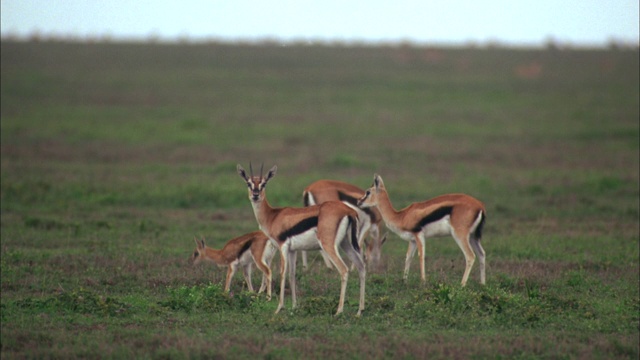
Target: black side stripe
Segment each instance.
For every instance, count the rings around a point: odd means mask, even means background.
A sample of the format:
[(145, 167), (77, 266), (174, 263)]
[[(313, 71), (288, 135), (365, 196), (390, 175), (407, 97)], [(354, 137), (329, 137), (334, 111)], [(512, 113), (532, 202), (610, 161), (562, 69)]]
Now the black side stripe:
[(358, 252), (360, 252), (361, 251), (359, 247), (357, 235), (357, 221), (351, 216), (348, 217), (349, 221), (349, 225), (351, 229), (351, 240), (353, 248)]
[(446, 206), (437, 209), (426, 216), (419, 221), (411, 230), (413, 232), (418, 232), (422, 230), (425, 226), (431, 223), (438, 221), (446, 216), (451, 214), (453, 207), (451, 206)]
[(346, 194), (340, 191), (338, 191), (339, 200), (343, 202), (346, 202), (356, 207), (357, 207), (363, 211), (372, 219), (376, 219), (375, 215), (372, 210), (372, 208), (361, 208), (357, 206), (358, 199), (349, 195)]
[(479, 224), (477, 226), (474, 233), (474, 237), (478, 240), (481, 240), (482, 236), (482, 232), (485, 222), (486, 216), (482, 210), (480, 210), (481, 219)]
[(243, 254), (245, 252), (251, 247), (252, 241), (247, 241), (243, 246), (240, 251), (237, 257), (240, 258)]
[(278, 241), (285, 241), (289, 238), (302, 233), (318, 225), (318, 216), (314, 216), (302, 220), (294, 226), (284, 231), (278, 235)]
[(303, 195), (303, 203), (305, 207), (308, 207), (310, 204), (310, 198), (309, 200), (310, 195), (308, 191), (307, 193), (306, 190)]
[(357, 203), (357, 199), (340, 191), (338, 191), (338, 194), (340, 201), (347, 202), (353, 205), (356, 205)]

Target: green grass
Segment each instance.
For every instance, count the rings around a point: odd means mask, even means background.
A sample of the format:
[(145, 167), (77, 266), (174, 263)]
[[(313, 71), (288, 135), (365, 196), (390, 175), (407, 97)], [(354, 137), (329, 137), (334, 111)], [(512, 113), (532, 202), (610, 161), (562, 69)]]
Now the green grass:
[[(640, 325), (639, 252), (639, 58), (637, 50), (544, 50), (368, 47), (118, 44), (20, 43), (2, 41), (1, 76), (1, 344), (2, 358), (80, 357), (145, 358), (638, 358)], [(465, 266), (462, 254), (450, 237), (427, 241), (427, 284), (421, 286), (416, 258), (406, 283), (401, 280), (407, 243), (392, 234), (383, 249), (381, 268), (368, 270), (365, 313), (357, 319), (357, 276), (351, 273), (344, 315), (334, 318), (339, 292), (338, 273), (324, 268), (319, 254), (311, 254), (311, 269), (298, 271), (299, 307), (273, 314), (278, 303), (247, 292), (239, 274), (232, 284), (232, 297), (221, 292), (226, 270), (209, 266), (191, 267), (187, 260), (194, 247), (193, 236), (205, 236), (210, 246), (219, 247), (231, 238), (257, 229), (244, 184), (235, 171), (236, 164), (250, 162), (280, 169), (269, 185), (268, 198), (276, 206), (300, 206), (302, 189), (317, 178), (333, 178), (368, 187), (375, 172), (381, 175), (397, 208), (447, 192), (466, 192), (486, 202), (488, 216), (483, 243), (487, 253), (487, 287), (479, 286), (476, 268), (466, 288), (458, 286)], [(529, 78), (519, 75), (519, 66), (540, 63), (541, 73)], [(274, 261), (274, 291), (279, 292), (278, 257)]]

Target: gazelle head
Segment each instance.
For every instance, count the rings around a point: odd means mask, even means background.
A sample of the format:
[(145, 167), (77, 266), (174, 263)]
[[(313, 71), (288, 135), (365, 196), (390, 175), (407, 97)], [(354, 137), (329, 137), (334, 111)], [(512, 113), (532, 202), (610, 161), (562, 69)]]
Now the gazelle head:
[(366, 190), (364, 195), (358, 200), (357, 206), (362, 208), (373, 207), (377, 206), (378, 202), (378, 196), (379, 192), (385, 190), (384, 184), (382, 178), (377, 174), (375, 174), (373, 183), (371, 187)]
[(195, 250), (191, 256), (190, 261), (193, 265), (196, 265), (203, 261), (205, 256), (205, 243), (204, 238), (200, 239), (194, 238), (194, 240), (197, 246)]
[(252, 168), (250, 162), (250, 176), (247, 175), (243, 167), (239, 163), (237, 166), (237, 171), (240, 176), (244, 179), (247, 184), (248, 188), (248, 193), (250, 200), (254, 203), (258, 203), (265, 199), (265, 188), (268, 181), (275, 175), (278, 167), (274, 165), (268, 172), (264, 177), (262, 173), (263, 167), (261, 164), (260, 176), (254, 176)]
[(381, 255), (381, 247), (386, 241), (388, 234), (389, 233), (385, 233), (383, 237), (380, 239), (375, 240), (371, 239), (367, 239), (366, 241), (365, 254), (365, 258), (369, 264), (379, 264)]

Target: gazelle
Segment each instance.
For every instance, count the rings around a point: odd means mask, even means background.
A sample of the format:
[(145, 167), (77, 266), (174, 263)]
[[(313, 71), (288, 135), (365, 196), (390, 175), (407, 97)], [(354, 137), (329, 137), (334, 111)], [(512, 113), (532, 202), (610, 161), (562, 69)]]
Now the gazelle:
[[(357, 206), (358, 199), (364, 195), (364, 190), (352, 184), (334, 180), (318, 180), (305, 188), (303, 192), (303, 198), (304, 206), (316, 205), (329, 201), (341, 201), (355, 210), (358, 214), (360, 231), (358, 233), (359, 245), (362, 250), (365, 238), (368, 232), (371, 236), (371, 241), (366, 243), (365, 260), (371, 265), (377, 265), (379, 261), (381, 247), (386, 238), (386, 234), (381, 240), (380, 236), (379, 225), (382, 220), (380, 213), (376, 208), (366, 208), (362, 209)], [(302, 251), (303, 268), (307, 268), (307, 256), (306, 251)], [(326, 266), (330, 268), (331, 264), (330, 260), (325, 253), (321, 251)]]
[(267, 200), (265, 188), (269, 180), (275, 176), (277, 167), (273, 166), (264, 178), (261, 172), (260, 176), (253, 176), (251, 167), (251, 176), (248, 176), (242, 166), (238, 165), (237, 172), (245, 181), (248, 187), (248, 193), (259, 227), (280, 249), (281, 257), (281, 275), (280, 298), (276, 314), (284, 307), (284, 297), (286, 273), (289, 269), (289, 280), (292, 297), (292, 305), (295, 309), (297, 304), (295, 275), (296, 267), (296, 251), (305, 250), (324, 250), (340, 274), (341, 282), (341, 289), (339, 303), (336, 315), (342, 313), (348, 277), (348, 269), (339, 253), (339, 247), (343, 250), (358, 269), (360, 281), (360, 299), (358, 313), (358, 317), (364, 308), (365, 281), (366, 273), (365, 265), (360, 253), (357, 236), (358, 230), (358, 217), (356, 211), (341, 202), (328, 202), (318, 205), (301, 208), (286, 207), (282, 208), (272, 208)]
[(451, 235), (459, 246), (465, 256), (466, 266), (462, 281), (462, 286), (466, 285), (472, 267), (477, 255), (480, 263), (480, 282), (484, 285), (486, 281), (485, 272), (485, 252), (480, 243), (486, 215), (486, 211), (483, 203), (473, 197), (463, 194), (447, 194), (422, 202), (414, 203), (399, 211), (395, 210), (390, 201), (388, 194), (381, 177), (376, 174), (372, 185), (358, 201), (358, 206), (365, 207), (377, 206), (388, 228), (405, 240), (410, 241), (405, 262), (404, 279), (407, 280), (411, 260), (417, 247), (420, 261), (421, 281), (426, 282), (425, 269), (425, 239), (431, 237)]
[(242, 267), (244, 278), (247, 284), (249, 291), (253, 292), (254, 290), (251, 279), (251, 269), (254, 262), (263, 273), (262, 282), (259, 292), (260, 293), (267, 289), (267, 298), (271, 300), (272, 280), (272, 274), (270, 266), (271, 261), (276, 252), (276, 248), (271, 243), (266, 235), (261, 231), (255, 231), (230, 240), (219, 250), (213, 249), (205, 245), (205, 240), (195, 238), (197, 247), (191, 257), (191, 261), (195, 266), (203, 261), (209, 261), (221, 266), (227, 266), (228, 268), (224, 291), (229, 293), (231, 279), (239, 267)]

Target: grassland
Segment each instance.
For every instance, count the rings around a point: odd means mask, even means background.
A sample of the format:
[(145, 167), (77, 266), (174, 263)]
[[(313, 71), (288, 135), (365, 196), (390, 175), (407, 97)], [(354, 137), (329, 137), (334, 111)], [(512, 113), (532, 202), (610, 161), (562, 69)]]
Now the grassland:
[[(1, 358), (428, 358), (639, 358), (639, 282), (639, 53), (635, 50), (557, 50), (296, 46), (28, 43), (1, 42)], [(385, 245), (381, 267), (369, 270), (365, 313), (357, 319), (357, 276), (351, 275), (344, 315), (334, 318), (339, 282), (336, 272), (324, 268), (316, 254), (309, 270), (299, 272), (300, 307), (275, 315), (276, 302), (246, 292), (238, 275), (229, 298), (221, 291), (225, 270), (205, 266), (193, 268), (187, 262), (195, 235), (203, 235), (212, 247), (257, 228), (244, 185), (235, 172), (235, 164), (252, 162), (280, 168), (267, 193), (272, 205), (298, 206), (304, 186), (319, 178), (335, 178), (368, 187), (375, 171), (383, 176), (396, 208), (446, 192), (466, 192), (487, 203), (488, 217), (483, 243), (488, 255), (488, 285), (480, 287), (476, 270), (466, 288), (459, 287), (464, 266), (461, 252), (450, 238), (432, 239), (427, 244), (428, 284), (421, 286), (415, 259), (407, 283), (401, 277), (407, 243), (392, 234)]]

